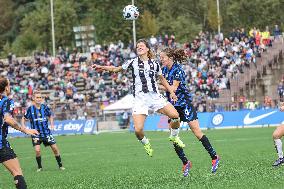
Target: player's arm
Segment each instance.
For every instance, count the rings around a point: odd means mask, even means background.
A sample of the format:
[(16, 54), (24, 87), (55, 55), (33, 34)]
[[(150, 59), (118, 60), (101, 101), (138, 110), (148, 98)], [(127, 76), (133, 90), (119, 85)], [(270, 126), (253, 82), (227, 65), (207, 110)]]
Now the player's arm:
[(95, 70), (100, 71), (105, 71), (114, 72), (118, 72), (122, 71), (122, 66), (117, 66), (119, 67), (113, 66), (107, 66), (95, 65), (95, 64), (92, 66)]
[(177, 101), (177, 96), (176, 96), (174, 91), (173, 88), (172, 88), (164, 77), (163, 75), (159, 75), (159, 79), (161, 83), (170, 94), (171, 99), (175, 102)]
[(160, 83), (158, 86), (159, 90), (166, 91), (168, 90), (162, 85)]
[(37, 135), (39, 134), (37, 130), (32, 129), (28, 129), (24, 126), (21, 127), (19, 123), (10, 115), (12, 114), (6, 113), (4, 116), (4, 122), (5, 122), (13, 128), (22, 132), (29, 135)]
[(48, 119), (50, 123), (50, 129), (53, 130), (54, 130), (54, 117), (52, 115), (48, 117)]
[(22, 127), (26, 127), (25, 123), (27, 123), (25, 122), (29, 120), (23, 116), (21, 120), (21, 125)]
[(175, 93), (178, 87), (179, 87), (180, 81), (176, 80), (173, 80), (173, 85), (171, 85), (172, 88)]
[(284, 102), (280, 102), (280, 111), (282, 111), (283, 113), (284, 109)]

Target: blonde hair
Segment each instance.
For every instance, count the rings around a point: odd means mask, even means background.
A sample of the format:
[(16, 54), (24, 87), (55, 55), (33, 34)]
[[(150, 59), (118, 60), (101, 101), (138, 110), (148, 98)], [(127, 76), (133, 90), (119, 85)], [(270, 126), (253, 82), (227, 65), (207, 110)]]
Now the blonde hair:
[(34, 90), (33, 92), (33, 96), (37, 95), (35, 94), (40, 94), (41, 96), (41, 94), (40, 90)]

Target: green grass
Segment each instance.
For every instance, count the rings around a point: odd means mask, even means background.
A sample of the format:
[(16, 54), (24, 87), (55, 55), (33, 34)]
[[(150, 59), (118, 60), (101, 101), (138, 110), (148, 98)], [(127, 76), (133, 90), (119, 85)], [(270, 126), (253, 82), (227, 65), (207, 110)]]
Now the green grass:
[[(174, 152), (171, 144), (168, 140), (168, 132), (146, 132), (147, 136), (151, 139), (151, 143), (154, 150), (154, 156), (151, 158), (147, 156), (141, 144), (135, 138), (134, 133), (107, 133), (96, 135), (65, 136), (55, 137), (60, 148), (64, 165), (67, 169), (64, 171), (59, 171), (50, 149), (42, 147), (42, 160), (44, 171), (36, 174), (36, 163), (34, 154), (30, 139), (26, 138), (12, 139), (10, 141), (19, 158), (29, 188), (34, 189), (53, 189), (113, 188), (158, 188), (205, 188), (224, 189), (231, 188), (250, 189), (255, 188), (259, 189), (278, 188), (284, 188), (284, 167), (276, 168), (272, 168), (272, 164), (277, 157), (275, 151), (271, 137), (272, 132), (276, 128), (255, 128), (249, 129), (211, 130), (205, 132), (216, 150), (221, 155), (221, 163), (219, 169), (215, 175), (210, 174), (211, 160), (201, 144), (190, 132), (183, 131), (180, 135), (183, 140), (187, 145), (185, 149), (186, 153), (194, 165), (188, 178), (183, 178), (181, 171), (181, 163)], [(0, 189), (14, 188), (13, 179), (3, 166), (0, 169)]]

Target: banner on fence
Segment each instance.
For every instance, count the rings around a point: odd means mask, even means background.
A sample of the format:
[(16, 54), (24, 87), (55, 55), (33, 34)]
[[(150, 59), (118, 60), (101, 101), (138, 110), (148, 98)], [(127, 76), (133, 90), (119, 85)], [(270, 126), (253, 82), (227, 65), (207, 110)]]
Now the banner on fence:
[[(78, 134), (87, 134), (94, 133), (96, 130), (97, 125), (96, 124), (96, 120), (94, 119), (90, 119), (92, 120), (73, 120), (57, 121), (53, 122), (55, 127), (53, 132), (52, 130), (52, 134), (59, 135)], [(9, 128), (9, 136), (15, 137), (26, 136), (23, 133), (10, 127)], [(26, 127), (30, 127), (28, 123)]]
[[(198, 117), (199, 123), (201, 128), (218, 128), (241, 127), (252, 127), (259, 126), (278, 125), (284, 123), (284, 112), (281, 112), (277, 109), (267, 109), (263, 110), (245, 110), (241, 111), (221, 112), (214, 112), (198, 113)], [(149, 131), (168, 130), (168, 119), (166, 116), (155, 115), (151, 116), (148, 116), (145, 123), (144, 130)], [(181, 129), (185, 129), (189, 128), (188, 123), (181, 122)], [(133, 121), (130, 126), (130, 130), (132, 131), (134, 130)]]

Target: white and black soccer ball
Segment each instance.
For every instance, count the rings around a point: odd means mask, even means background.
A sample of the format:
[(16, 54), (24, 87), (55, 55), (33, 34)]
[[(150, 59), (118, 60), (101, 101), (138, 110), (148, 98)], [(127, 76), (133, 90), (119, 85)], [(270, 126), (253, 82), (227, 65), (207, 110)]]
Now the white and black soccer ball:
[(123, 15), (124, 19), (129, 20), (136, 20), (139, 16), (139, 12), (137, 7), (133, 5), (127, 5), (123, 10)]

